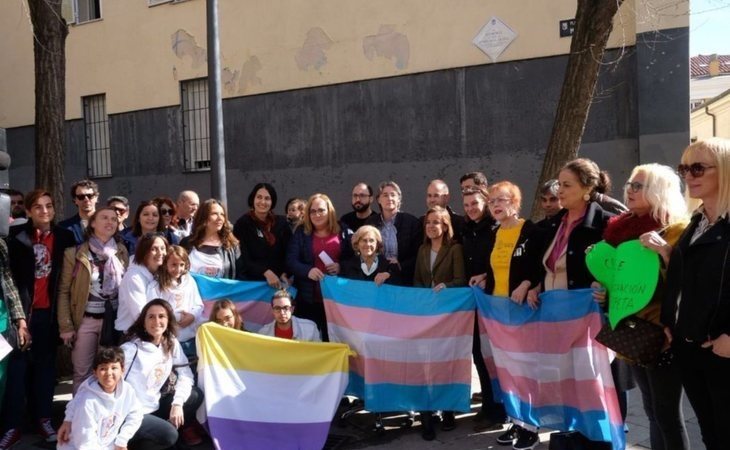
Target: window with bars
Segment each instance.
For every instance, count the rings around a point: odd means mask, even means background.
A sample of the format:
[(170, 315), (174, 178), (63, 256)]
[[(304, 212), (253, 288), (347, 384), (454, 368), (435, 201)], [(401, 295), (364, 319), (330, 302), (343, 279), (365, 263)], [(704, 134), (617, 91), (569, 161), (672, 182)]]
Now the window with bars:
[(210, 170), (210, 156), (208, 118), (208, 85), (207, 78), (181, 81), (181, 99), (183, 127), (183, 134), (186, 171), (197, 171)]
[(62, 0), (62, 15), (69, 25), (73, 23), (78, 24), (95, 20), (101, 19), (101, 0)]
[(82, 98), (83, 106), (83, 114), (85, 126), (85, 134), (87, 158), (87, 171), (90, 178), (108, 177), (112, 176), (111, 169), (111, 158), (108, 117), (106, 113), (105, 102), (105, 94), (89, 96)]

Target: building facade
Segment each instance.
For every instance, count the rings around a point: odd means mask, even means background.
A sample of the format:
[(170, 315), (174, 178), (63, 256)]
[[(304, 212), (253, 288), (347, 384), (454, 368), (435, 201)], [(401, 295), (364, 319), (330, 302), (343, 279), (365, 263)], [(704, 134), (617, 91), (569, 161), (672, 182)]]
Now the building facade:
[[(570, 37), (561, 37), (575, 13), (575, 0), (429, 0), (308, 0), (220, 0), (221, 66), (229, 208), (233, 217), (244, 211), (246, 194), (257, 181), (272, 182), (282, 198), (328, 192), (341, 213), (349, 209), (349, 188), (359, 179), (373, 184), (394, 178), (404, 189), (404, 209), (420, 216), (425, 208), (425, 187), (431, 178), (444, 178), (455, 192), (461, 173), (481, 169), (491, 181), (513, 179), (531, 198), (549, 137), (570, 48)], [(92, 176), (101, 185), (102, 195), (123, 194), (135, 203), (158, 193), (173, 196), (183, 188), (195, 189), (205, 199), (210, 193), (207, 111), (205, 0), (66, 0), (65, 14), (72, 23), (67, 41), (66, 117), (67, 121), (66, 182)], [(636, 163), (654, 161), (675, 164), (689, 137), (688, 2), (626, 0), (617, 16), (580, 152), (594, 159), (621, 183)], [(0, 2), (0, 27), (7, 37), (0, 44), (0, 127), (6, 128), (9, 152), (12, 158), (11, 185), (22, 190), (31, 190), (34, 170), (34, 112), (32, 31), (24, 2)], [(493, 50), (490, 57), (472, 42), (486, 25), (482, 41)]]

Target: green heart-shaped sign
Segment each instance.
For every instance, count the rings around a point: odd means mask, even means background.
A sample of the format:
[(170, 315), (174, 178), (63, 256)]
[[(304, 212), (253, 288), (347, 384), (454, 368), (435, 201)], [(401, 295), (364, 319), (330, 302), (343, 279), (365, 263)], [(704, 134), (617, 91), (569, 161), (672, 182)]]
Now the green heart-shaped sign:
[(602, 241), (593, 246), (586, 256), (586, 265), (596, 280), (606, 288), (609, 300), (609, 321), (613, 329), (624, 318), (641, 310), (649, 303), (656, 289), (659, 276), (660, 263), (658, 254), (646, 248), (637, 240), (630, 240), (621, 244), (616, 248), (607, 243)]

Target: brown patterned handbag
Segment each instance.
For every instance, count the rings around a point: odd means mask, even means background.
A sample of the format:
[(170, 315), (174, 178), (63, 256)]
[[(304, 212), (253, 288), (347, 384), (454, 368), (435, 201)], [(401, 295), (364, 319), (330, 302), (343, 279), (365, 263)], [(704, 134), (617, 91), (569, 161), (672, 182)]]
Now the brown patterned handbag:
[(606, 323), (596, 337), (595, 340), (614, 351), (624, 358), (635, 364), (642, 366), (652, 366), (657, 362), (665, 341), (665, 336), (662, 327), (646, 320), (631, 315), (620, 322), (615, 329), (611, 329), (610, 324)]

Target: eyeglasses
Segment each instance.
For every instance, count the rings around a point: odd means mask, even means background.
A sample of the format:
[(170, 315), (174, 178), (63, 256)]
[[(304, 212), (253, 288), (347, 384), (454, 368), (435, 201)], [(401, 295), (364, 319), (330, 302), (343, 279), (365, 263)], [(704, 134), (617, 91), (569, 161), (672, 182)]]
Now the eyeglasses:
[(352, 194), (352, 197), (355, 198), (368, 198), (371, 196), (368, 194)]
[(327, 213), (327, 209), (321, 208), (317, 209), (310, 209), (309, 211), (310, 215), (323, 215)]
[(707, 169), (715, 168), (716, 166), (705, 165), (698, 162), (687, 165), (688, 164), (679, 164), (677, 167), (677, 172), (682, 178), (686, 177), (687, 173), (691, 173), (692, 176), (696, 178), (702, 177)]
[(272, 309), (277, 312), (290, 312), (293, 308), (293, 306), (273, 306)]
[(625, 185), (625, 190), (629, 190), (633, 193), (637, 193), (644, 188), (644, 184), (643, 184), (639, 182), (627, 182)]
[(161, 209), (160, 212), (160, 214), (164, 216), (165, 215), (170, 215), (170, 217), (173, 213), (172, 209)]
[(120, 214), (124, 214), (123, 213), (127, 212), (127, 210), (126, 208), (118, 207), (114, 207), (112, 208), (116, 213)]
[(82, 201), (85, 199), (91, 200), (92, 199), (96, 197), (98, 195), (95, 193), (88, 193), (86, 194), (76, 194), (75, 197), (77, 200)]
[(496, 198), (488, 200), (487, 203), (491, 206), (497, 205), (498, 204), (507, 203), (511, 201), (511, 199), (510, 198), (502, 197), (498, 197), (500, 198)]

